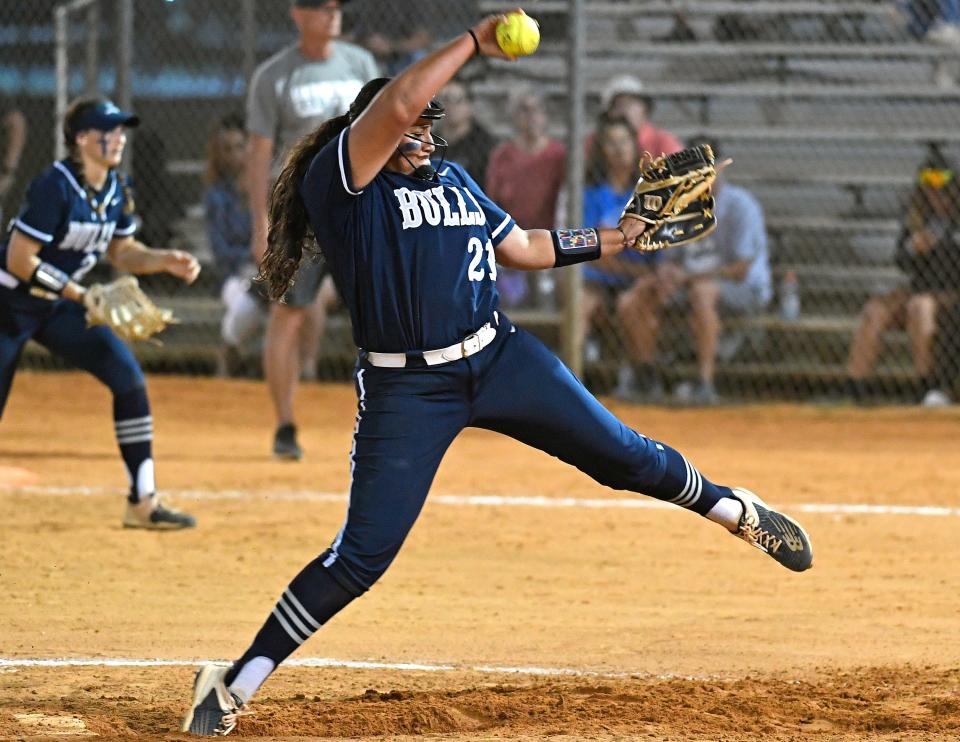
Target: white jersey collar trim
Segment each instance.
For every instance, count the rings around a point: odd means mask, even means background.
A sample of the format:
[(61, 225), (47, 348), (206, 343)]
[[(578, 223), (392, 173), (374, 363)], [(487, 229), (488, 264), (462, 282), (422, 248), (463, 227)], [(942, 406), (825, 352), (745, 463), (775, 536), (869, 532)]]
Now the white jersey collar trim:
[(54, 168), (61, 172), (75, 190), (82, 198), (86, 199), (86, 194), (70, 170), (61, 162), (58, 161), (54, 163)]

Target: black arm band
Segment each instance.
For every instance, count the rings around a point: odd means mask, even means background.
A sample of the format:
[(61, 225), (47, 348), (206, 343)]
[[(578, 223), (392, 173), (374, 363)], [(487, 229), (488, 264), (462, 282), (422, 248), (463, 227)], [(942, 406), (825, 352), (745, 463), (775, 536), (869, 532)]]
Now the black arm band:
[(481, 53), (480, 43), (476, 34), (472, 29), (468, 29), (467, 33), (470, 35), (473, 41), (475, 50), (475, 56), (479, 57), (482, 56)]
[(45, 262), (40, 262), (34, 271), (30, 278), (30, 286), (34, 288), (60, 296), (70, 279), (69, 275), (55, 266)]
[(598, 259), (601, 255), (600, 237), (597, 229), (570, 229), (550, 230), (555, 253), (555, 268)]

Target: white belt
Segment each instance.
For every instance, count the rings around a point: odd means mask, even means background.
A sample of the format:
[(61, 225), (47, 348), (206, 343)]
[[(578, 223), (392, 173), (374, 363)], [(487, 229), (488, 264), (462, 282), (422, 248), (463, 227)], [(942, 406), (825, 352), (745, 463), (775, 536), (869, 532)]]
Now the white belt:
[(365, 355), (371, 364), (378, 367), (403, 368), (407, 366), (409, 356), (421, 356), (428, 367), (458, 360), (472, 356), (490, 344), (496, 336), (497, 328), (488, 322), (477, 331), (467, 336), (460, 342), (445, 348), (414, 353), (387, 353), (368, 351)]

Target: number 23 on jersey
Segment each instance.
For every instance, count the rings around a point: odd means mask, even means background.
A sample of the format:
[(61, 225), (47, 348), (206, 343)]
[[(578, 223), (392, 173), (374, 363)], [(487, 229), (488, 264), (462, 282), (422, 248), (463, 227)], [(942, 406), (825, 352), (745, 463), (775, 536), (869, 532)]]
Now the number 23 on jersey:
[[(471, 237), (467, 244), (467, 251), (472, 257), (468, 269), (468, 277), (470, 281), (482, 281), (487, 275), (489, 269), (489, 278), (495, 281), (497, 277), (497, 270), (494, 249), (492, 243), (488, 238), (485, 245), (478, 237)], [(486, 256), (486, 268), (482, 265), (484, 256)]]

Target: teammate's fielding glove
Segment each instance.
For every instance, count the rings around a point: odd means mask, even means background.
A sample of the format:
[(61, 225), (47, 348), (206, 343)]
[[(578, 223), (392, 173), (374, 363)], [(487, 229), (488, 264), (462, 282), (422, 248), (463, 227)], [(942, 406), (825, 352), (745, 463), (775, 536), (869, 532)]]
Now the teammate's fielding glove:
[(633, 195), (621, 214), (621, 222), (626, 219), (638, 219), (649, 225), (631, 246), (641, 251), (652, 251), (685, 244), (703, 238), (716, 227), (715, 207), (711, 189), (718, 172), (729, 160), (717, 167), (712, 149), (709, 145), (701, 145), (651, 160), (646, 154), (640, 164), (641, 175), (635, 186)]
[(164, 329), (169, 324), (176, 323), (171, 310), (160, 308), (140, 289), (136, 278), (132, 276), (125, 276), (106, 284), (96, 284), (89, 287), (83, 298), (88, 325), (106, 325), (124, 340), (147, 340)]

